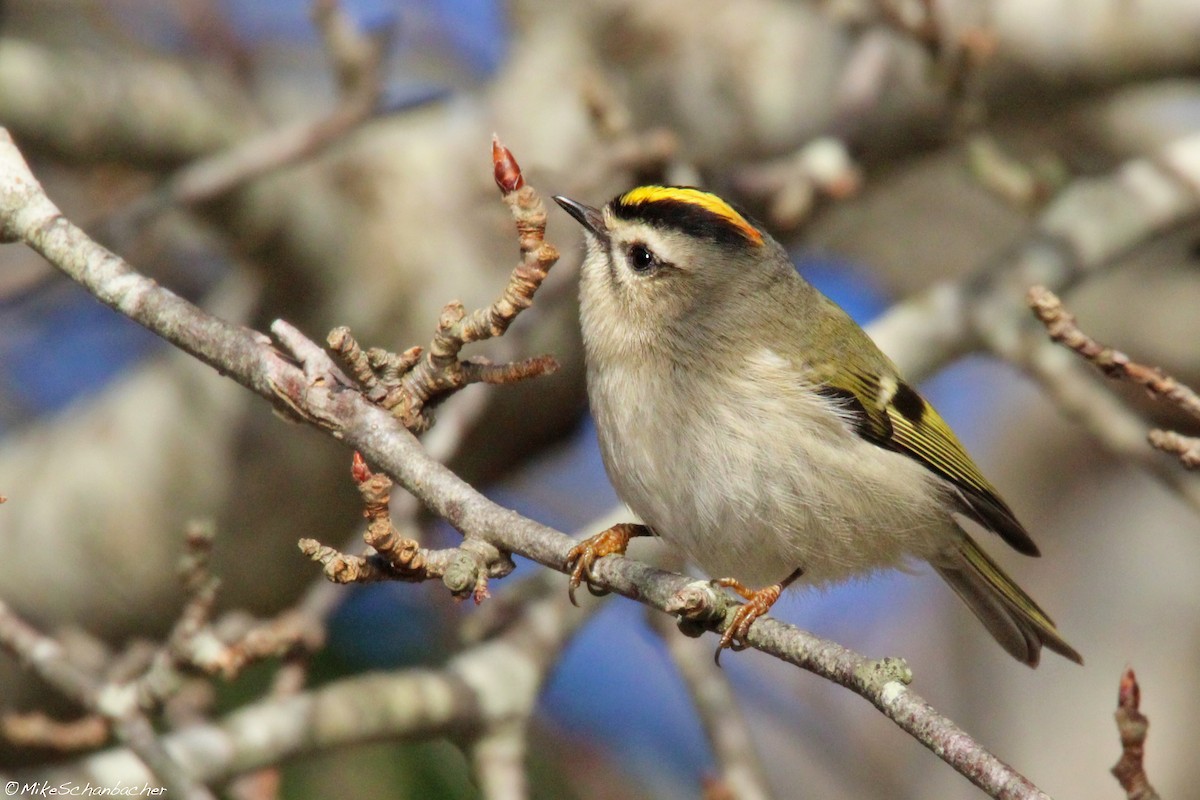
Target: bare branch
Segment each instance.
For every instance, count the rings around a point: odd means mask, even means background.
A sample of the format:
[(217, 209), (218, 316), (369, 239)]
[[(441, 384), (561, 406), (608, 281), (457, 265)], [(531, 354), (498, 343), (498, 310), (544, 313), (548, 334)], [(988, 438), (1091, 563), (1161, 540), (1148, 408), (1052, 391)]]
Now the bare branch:
[(1125, 353), (1099, 343), (1080, 329), (1074, 316), (1067, 311), (1058, 297), (1043, 286), (1034, 286), (1028, 291), (1027, 300), (1034, 313), (1046, 328), (1051, 339), (1073, 350), (1092, 363), (1108, 377), (1125, 380), (1143, 386), (1151, 396), (1168, 401), (1200, 420), (1200, 398), (1192, 389), (1156, 368), (1133, 362)]
[(249, 132), (254, 116), (241, 89), (217, 70), (201, 71), (163, 59), (124, 61), (95, 54), (46, 48), (8, 35), (0, 43), (0, 108), (6, 124), (27, 142), (36, 142), (71, 156), (98, 160), (113, 159), (145, 164), (179, 163), (230, 145)]
[(868, 332), (910, 380), (919, 381), (943, 364), (969, 352), (988, 348), (1007, 358), (1020, 350), (1029, 315), (1023, 298), (1029, 286), (1040, 283), (1053, 291), (1064, 291), (1107, 266), (1115, 258), (1160, 231), (1200, 215), (1200, 134), (1177, 139), (1152, 158), (1133, 159), (1108, 175), (1077, 180), (1061, 191), (1039, 216), (1034, 233), (1013, 250), (981, 266), (975, 275), (962, 282), (941, 284), (895, 306), (868, 327)]
[[(1033, 286), (1027, 296), (1029, 305), (1045, 327), (1051, 339), (1074, 351), (1109, 377), (1140, 385), (1154, 398), (1170, 403), (1200, 421), (1200, 398), (1194, 390), (1158, 369), (1132, 361), (1125, 353), (1099, 343), (1080, 329), (1074, 316), (1069, 313), (1055, 294), (1042, 286)], [(1147, 438), (1154, 447), (1177, 454), (1184, 464), (1190, 468), (1200, 465), (1195, 439), (1166, 431), (1151, 431)]]
[(149, 218), (172, 207), (200, 205), (224, 196), (260, 177), (315, 156), (373, 117), (377, 109), (382, 89), (381, 63), (388, 43), (386, 37), (372, 38), (361, 33), (335, 0), (314, 0), (313, 18), (325, 42), (341, 91), (341, 99), (332, 111), (314, 120), (307, 120), (264, 131), (235, 142), (227, 147), (193, 161), (172, 174), (158, 187), (108, 218), (105, 223), (110, 230), (119, 231), (145, 224)]
[[(546, 210), (538, 192), (526, 184), (513, 154), (493, 136), (492, 151), (495, 181), (516, 223), (521, 259), (501, 294), (490, 306), (468, 314), (460, 302), (451, 301), (443, 309), (432, 344), (423, 351), (411, 349), (399, 357), (367, 353), (367, 363), (376, 362), (396, 371), (400, 379), (390, 386), (380, 404), (387, 408), (411, 430), (423, 431), (433, 423), (426, 410), (433, 400), (475, 382), (508, 383), (552, 372), (559, 366), (551, 356), (542, 356), (501, 366), (481, 360), (460, 361), (459, 354), (465, 345), (503, 335), (518, 315), (532, 304), (533, 297), (559, 256), (554, 246), (545, 241)], [(357, 373), (363, 372), (361, 351), (344, 327), (330, 334), (330, 345), (345, 353)], [(367, 387), (384, 382), (381, 373)]]
[(1010, 350), (1005, 358), (1034, 378), (1062, 415), (1079, 423), (1111, 454), (1142, 467), (1194, 508), (1200, 509), (1200, 481), (1176, 464), (1164, 459), (1148, 440), (1145, 420), (1115, 395), (1106, 391), (1094, 373), (1065, 350), (1048, 340), (1040, 328), (1022, 335), (1021, 346)]
[(1183, 465), (1189, 469), (1195, 469), (1200, 468), (1200, 438), (1183, 435), (1173, 431), (1154, 429), (1149, 432), (1148, 440), (1152, 446), (1165, 452), (1175, 454)]
[[(328, 431), (355, 448), (469, 538), (485, 542), (503, 552), (518, 553), (561, 572), (574, 541), (562, 533), (493, 503), (428, 455), (410, 431), (380, 407), (340, 385), (326, 354), (286, 323), (278, 322), (271, 328), (303, 363), (303, 370), (273, 350), (260, 336), (223, 323), (140, 275), (65, 219), (48, 199), (5, 132), (0, 135), (0, 229), (8, 239), (24, 241), (106, 303), (268, 399), (292, 415)], [(987, 751), (907, 687), (911, 675), (900, 660), (871, 661), (837, 644), (764, 616), (750, 629), (746, 644), (854, 690), (980, 788), (999, 798), (1045, 797), (1032, 783)], [(594, 565), (593, 575), (603, 587), (663, 610), (678, 607), (678, 595), (693, 584), (688, 579), (623, 558), (606, 558)], [(715, 629), (724, 629), (733, 615), (728, 608), (700, 606), (695, 613)], [(296, 724), (310, 747), (323, 740), (320, 731)], [(372, 695), (372, 720), (377, 723), (384, 717)], [(356, 727), (368, 715), (353, 715)]]

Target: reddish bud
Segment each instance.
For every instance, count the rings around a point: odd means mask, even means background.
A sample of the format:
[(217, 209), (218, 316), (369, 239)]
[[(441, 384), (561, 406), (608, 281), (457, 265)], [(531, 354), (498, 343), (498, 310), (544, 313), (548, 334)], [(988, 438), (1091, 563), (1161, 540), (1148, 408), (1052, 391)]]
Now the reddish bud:
[(492, 143), (492, 155), (494, 166), (494, 174), (495, 180), (500, 189), (506, 194), (516, 191), (524, 186), (524, 181), (520, 168), (512, 154), (506, 147), (501, 144), (499, 138), (494, 133)]
[(1121, 677), (1119, 689), (1119, 696), (1118, 701), (1119, 707), (1138, 711), (1140, 704), (1140, 688), (1137, 682), (1133, 668), (1127, 668)]
[(481, 580), (476, 586), (472, 595), (474, 602), (476, 606), (480, 605), (485, 599), (489, 599), (491, 597), (490, 592), (488, 589), (486, 580)]
[(355, 481), (360, 484), (365, 482), (371, 478), (372, 474), (364, 459), (358, 451), (355, 451), (352, 460), (352, 476)]

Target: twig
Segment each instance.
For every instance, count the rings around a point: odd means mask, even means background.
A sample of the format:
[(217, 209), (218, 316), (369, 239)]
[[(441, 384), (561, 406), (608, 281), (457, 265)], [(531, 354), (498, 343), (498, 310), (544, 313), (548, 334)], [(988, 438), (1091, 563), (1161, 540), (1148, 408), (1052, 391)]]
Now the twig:
[(1021, 343), (1004, 354), (1006, 360), (1023, 370), (1036, 381), (1062, 415), (1079, 423), (1108, 452), (1143, 468), (1196, 509), (1200, 509), (1200, 483), (1193, 474), (1161, 456), (1148, 439), (1145, 420), (1114, 394), (1105, 390), (1096, 374), (1067, 351), (1051, 342), (1039, 327), (1022, 336)]
[(393, 523), (389, 510), (393, 483), (387, 475), (372, 472), (359, 453), (355, 451), (352, 464), (352, 475), (363, 498), (368, 526), (363, 539), (375, 552), (362, 556), (348, 555), (309, 539), (299, 541), (301, 552), (323, 565), (326, 578), (335, 583), (368, 583), (386, 580), (417, 582), (440, 577), (457, 599), (472, 597), (478, 606), (488, 595), (488, 578), (507, 576), (515, 568), (511, 558), (486, 542), (468, 538), (460, 547), (440, 550), (424, 549), (416, 540), (402, 535)]
[(1027, 300), (1034, 313), (1046, 328), (1051, 339), (1073, 350), (1092, 363), (1108, 377), (1125, 380), (1143, 386), (1151, 396), (1171, 402), (1200, 421), (1200, 397), (1190, 388), (1158, 369), (1134, 362), (1124, 353), (1099, 343), (1079, 328), (1075, 317), (1066, 310), (1060, 299), (1044, 286), (1034, 286), (1028, 291)]
[(1152, 446), (1162, 451), (1175, 454), (1183, 465), (1189, 469), (1195, 469), (1200, 468), (1200, 437), (1185, 436), (1176, 432), (1157, 429), (1153, 429), (1148, 434), (1148, 440)]
[[(1051, 339), (1074, 351), (1109, 377), (1140, 385), (1154, 398), (1173, 404), (1194, 418), (1200, 421), (1200, 398), (1194, 390), (1157, 368), (1134, 362), (1123, 352), (1101, 344), (1080, 329), (1074, 316), (1069, 313), (1055, 294), (1043, 286), (1034, 286), (1028, 291), (1027, 300), (1034, 313), (1044, 326)], [(1152, 430), (1147, 437), (1152, 446), (1176, 454), (1184, 465), (1190, 468), (1200, 467), (1200, 442), (1193, 438), (1161, 430)]]
[[(562, 571), (573, 540), (561, 533), (495, 504), (427, 455), (410, 431), (380, 407), (339, 384), (327, 354), (285, 322), (276, 322), (271, 328), (304, 365), (303, 370), (271, 348), (262, 337), (216, 319), (132, 270), (126, 263), (90, 240), (50, 202), (6, 133), (0, 133), (0, 231), (6, 239), (23, 241), (106, 303), (269, 400), (293, 416), (328, 431), (356, 449), (467, 536)], [(751, 628), (748, 645), (854, 690), (975, 784), (997, 798), (1045, 797), (1034, 785), (986, 750), (907, 687), (908, 671), (900, 661), (871, 661), (839, 645), (765, 617)], [(603, 587), (663, 610), (681, 609), (681, 597), (693, 584), (688, 579), (623, 558), (606, 558), (597, 564), (593, 572)], [(715, 628), (722, 628), (731, 616), (729, 609), (697, 603), (692, 608)], [(305, 729), (307, 741), (315, 743), (321, 739)], [(310, 727), (293, 720), (297, 728)]]
[(156, 653), (152, 664), (135, 683), (143, 707), (149, 707), (161, 701), (178, 689), (180, 671), (222, 676), (226, 680), (233, 680), (248, 666), (270, 658), (282, 657), (294, 652), (312, 653), (324, 646), (324, 630), (302, 614), (292, 609), (266, 621), (254, 620), (245, 615), (231, 615), (224, 620), (214, 622), (213, 617), (220, 581), (209, 571), (213, 532), (211, 525), (194, 523), (187, 530), (187, 553), (181, 565), (183, 582), (189, 598), (164, 647)]
[(425, 349), (412, 348), (399, 355), (374, 350), (364, 353), (347, 328), (337, 328), (328, 336), (328, 343), (346, 362), (373, 398), (382, 392), (381, 405), (390, 410), (410, 431), (425, 431), (433, 422), (428, 410), (433, 402), (472, 383), (509, 383), (553, 372), (559, 365), (550, 355), (497, 365), (481, 359), (460, 360), (459, 356), (465, 345), (503, 335), (518, 315), (532, 304), (533, 297), (559, 256), (554, 246), (545, 241), (546, 211), (539, 194), (526, 183), (512, 153), (494, 136), (492, 141), (493, 175), (516, 224), (521, 258), (500, 296), (488, 307), (468, 313), (460, 302), (452, 301), (443, 308), (431, 346)]
[(1122, 756), (1111, 771), (1127, 794), (1128, 800), (1159, 800), (1159, 795), (1149, 782), (1144, 767), (1144, 746), (1149, 724), (1148, 718), (1140, 712), (1140, 690), (1133, 668), (1127, 668), (1121, 676), (1117, 709), (1114, 713), (1122, 745)]

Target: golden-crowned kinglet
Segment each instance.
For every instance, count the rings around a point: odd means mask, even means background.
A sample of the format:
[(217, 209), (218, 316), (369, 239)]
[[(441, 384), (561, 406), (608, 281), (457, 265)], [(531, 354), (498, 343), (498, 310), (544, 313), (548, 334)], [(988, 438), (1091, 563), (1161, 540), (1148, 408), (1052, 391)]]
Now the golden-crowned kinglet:
[[(1045, 614), (955, 522), (956, 513), (971, 518), (1026, 555), (1039, 554), (1033, 541), (936, 411), (900, 377), (895, 366), (847, 314), (798, 275), (781, 245), (720, 198), (693, 188), (640, 186), (612, 200), (601, 211), (561, 196), (553, 198), (586, 229), (587, 253), (582, 269), (580, 300), (589, 396), (606, 470), (619, 495), (646, 526), (622, 525), (584, 542), (571, 553), (572, 589), (588, 576), (597, 557), (624, 550), (630, 536), (654, 533), (676, 548), (748, 599), (722, 638), (721, 647), (742, 647), (750, 626), (794, 579), (821, 585), (923, 558), (945, 579), (1010, 655), (1036, 667), (1042, 646), (1082, 663)], [(753, 592), (739, 582), (764, 587)]]

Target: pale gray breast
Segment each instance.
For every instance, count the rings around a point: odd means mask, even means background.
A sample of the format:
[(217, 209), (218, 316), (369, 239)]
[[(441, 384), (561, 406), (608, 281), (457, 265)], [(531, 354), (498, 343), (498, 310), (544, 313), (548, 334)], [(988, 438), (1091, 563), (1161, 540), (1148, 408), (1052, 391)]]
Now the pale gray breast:
[(589, 387), (606, 467), (620, 496), (640, 518), (714, 575), (732, 575), (751, 582), (772, 582), (801, 565), (819, 583), (879, 567), (898, 565), (908, 555), (926, 556), (947, 519), (932, 493), (919, 488), (929, 477), (912, 461), (857, 438), (832, 404), (804, 382), (801, 371), (773, 352), (762, 347), (745, 355), (736, 372), (695, 374), (651, 362), (625, 363), (590, 372)]

